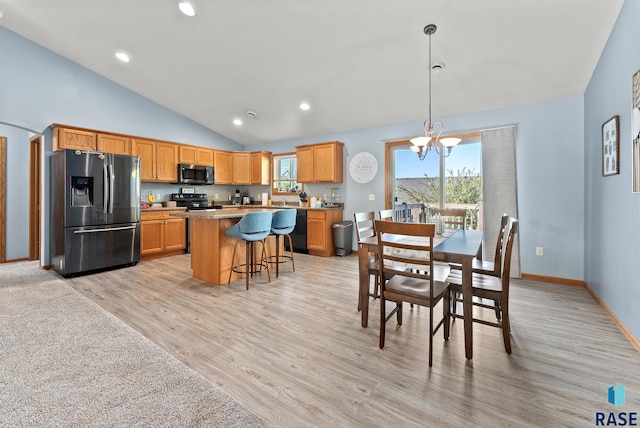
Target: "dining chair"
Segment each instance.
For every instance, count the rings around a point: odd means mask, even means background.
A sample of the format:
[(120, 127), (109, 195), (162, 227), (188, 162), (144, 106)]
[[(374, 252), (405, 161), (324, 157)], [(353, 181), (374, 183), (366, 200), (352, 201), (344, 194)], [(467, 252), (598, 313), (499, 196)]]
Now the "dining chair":
[[(225, 235), (233, 238), (237, 238), (233, 251), (231, 261), (232, 266), (229, 272), (229, 276), (228, 283), (230, 283), (233, 271), (245, 275), (246, 289), (249, 290), (249, 277), (265, 268), (267, 272), (268, 280), (270, 283), (270, 276), (265, 247), (265, 239), (270, 235), (273, 213), (268, 211), (263, 212), (249, 212), (242, 217), (239, 222), (231, 226), (225, 231)], [(233, 265), (238, 245), (242, 242), (245, 242), (245, 263)], [(254, 259), (254, 246), (255, 242), (261, 242), (262, 246), (262, 250), (259, 261)]]
[(430, 216), (434, 216), (438, 214), (444, 219), (445, 228), (450, 229), (466, 229), (466, 209), (448, 209), (430, 208)]
[[(385, 344), (386, 322), (396, 313), (398, 325), (402, 325), (402, 313), (403, 301), (429, 308), (429, 366), (432, 366), (433, 354), (433, 337), (439, 328), (443, 327), (445, 341), (449, 336), (449, 324), (450, 300), (449, 285), (445, 280), (450, 271), (447, 264), (434, 262), (433, 253), (433, 240), (436, 225), (424, 223), (402, 223), (377, 220), (375, 224), (378, 242), (378, 254), (380, 274), (380, 328), (379, 347), (383, 349)], [(434, 307), (441, 302), (443, 314), (434, 327)], [(397, 302), (396, 308), (387, 315), (385, 306), (387, 301)]]
[(485, 260), (477, 257), (473, 259), (472, 266), (473, 272), (496, 276), (497, 277), (501, 276), (502, 261), (503, 251), (504, 237), (508, 222), (509, 222), (509, 215), (504, 214), (501, 218), (500, 228), (499, 228), (495, 250), (493, 261)]
[[(485, 260), (478, 257), (475, 257), (472, 262), (472, 268), (474, 273), (486, 274), (498, 277), (501, 277), (502, 262), (504, 246), (504, 238), (509, 218), (509, 214), (503, 214), (498, 234), (493, 261)], [(461, 269), (461, 265), (450, 263), (451, 269)], [(496, 317), (499, 321), (501, 315), (500, 311), (496, 310)], [(451, 303), (455, 304), (456, 300), (459, 300), (457, 294)], [(494, 306), (498, 307), (499, 303), (495, 301)]]
[[(374, 225), (375, 218), (375, 214), (372, 210), (371, 212), (366, 212), (354, 213), (354, 220), (357, 237), (358, 242), (359, 241), (365, 238), (376, 236), (375, 223)], [(374, 276), (374, 288), (373, 292), (369, 291), (369, 297), (378, 298), (379, 278), (378, 262), (376, 253), (369, 253), (368, 258), (368, 268), (369, 276)], [(360, 297), (358, 300), (358, 310), (361, 310), (361, 304)]]
[(379, 213), (380, 220), (387, 221), (394, 221), (394, 210), (392, 209), (387, 209), (383, 210), (380, 210)]
[[(493, 310), (493, 311), (500, 314), (496, 322), (486, 320), (482, 318), (473, 318), (473, 322), (500, 328), (503, 335), (504, 346), (507, 353), (511, 355), (509, 303), (510, 269), (512, 252), (514, 240), (518, 230), (519, 220), (510, 217), (508, 223), (508, 231), (500, 277), (489, 274), (473, 273), (472, 282), (472, 296), (482, 300), (473, 302), (474, 306)], [(460, 270), (452, 270), (446, 280), (450, 285), (450, 291), (452, 295), (452, 303), (451, 318), (463, 318), (463, 314), (457, 313), (458, 303), (462, 301), (458, 297), (462, 291), (462, 274)], [(487, 304), (487, 302), (492, 300), (493, 304)]]

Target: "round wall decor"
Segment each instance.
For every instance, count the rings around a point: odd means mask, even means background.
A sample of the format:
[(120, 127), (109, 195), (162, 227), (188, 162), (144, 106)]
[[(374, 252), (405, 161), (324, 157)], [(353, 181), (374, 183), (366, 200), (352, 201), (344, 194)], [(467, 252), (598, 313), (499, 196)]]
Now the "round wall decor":
[(354, 181), (361, 183), (368, 183), (374, 178), (377, 173), (378, 166), (376, 158), (371, 153), (365, 152), (360, 152), (353, 157), (349, 165), (349, 172)]

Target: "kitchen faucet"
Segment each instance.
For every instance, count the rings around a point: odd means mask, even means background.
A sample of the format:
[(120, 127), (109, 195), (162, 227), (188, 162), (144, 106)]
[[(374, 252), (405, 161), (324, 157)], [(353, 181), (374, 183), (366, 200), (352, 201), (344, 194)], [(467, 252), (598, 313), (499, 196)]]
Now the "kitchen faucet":
[(286, 201), (285, 199), (281, 199), (279, 198), (273, 197), (274, 200), (282, 202), (282, 206), (287, 206)]

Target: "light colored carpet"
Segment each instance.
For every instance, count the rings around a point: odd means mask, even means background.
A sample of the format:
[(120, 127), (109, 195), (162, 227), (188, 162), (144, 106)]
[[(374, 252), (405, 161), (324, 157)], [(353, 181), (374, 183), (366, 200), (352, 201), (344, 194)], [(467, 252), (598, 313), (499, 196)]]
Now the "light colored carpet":
[(40, 270), (33, 262), (0, 265), (0, 426), (24, 427), (33, 426), (65, 426), (234, 427), (268, 426), (264, 421), (196, 373), (175, 359), (138, 333), (64, 283), (53, 273)]

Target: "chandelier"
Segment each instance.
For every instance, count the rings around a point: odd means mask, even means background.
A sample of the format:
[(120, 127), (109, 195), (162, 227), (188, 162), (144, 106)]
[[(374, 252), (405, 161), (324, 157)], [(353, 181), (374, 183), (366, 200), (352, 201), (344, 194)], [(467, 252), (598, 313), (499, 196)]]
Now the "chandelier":
[[(444, 138), (440, 138), (442, 132), (444, 128), (442, 121), (432, 122), (431, 89), (432, 65), (431, 56), (431, 37), (435, 32), (437, 28), (435, 24), (430, 24), (424, 27), (424, 33), (429, 36), (429, 70), (428, 75), (429, 79), (428, 86), (428, 120), (424, 122), (423, 131), (425, 135), (411, 139), (410, 142), (412, 143), (411, 150), (415, 152), (422, 161), (433, 147), (437, 154), (446, 157), (450, 155), (452, 147), (460, 143), (461, 139), (452, 137)], [(442, 153), (438, 150), (438, 143), (447, 149), (446, 154)]]

